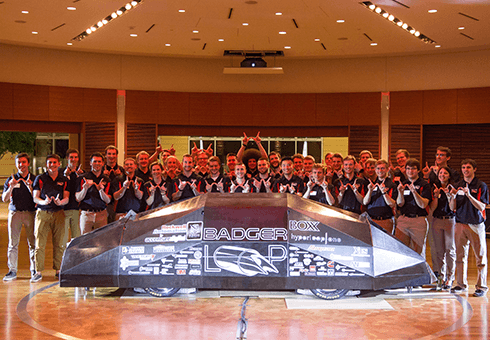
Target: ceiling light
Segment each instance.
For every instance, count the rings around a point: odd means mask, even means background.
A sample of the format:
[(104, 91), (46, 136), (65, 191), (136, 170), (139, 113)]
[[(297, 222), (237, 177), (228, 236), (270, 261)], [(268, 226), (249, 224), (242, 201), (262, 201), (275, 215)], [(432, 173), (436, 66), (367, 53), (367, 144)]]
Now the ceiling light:
[(392, 15), (390, 15), (388, 18), (388, 20), (392, 21), (396, 18)]
[(119, 10), (116, 11), (116, 14), (119, 16), (123, 14), (123, 11), (119, 9)]
[(418, 31), (417, 31), (413, 34), (417, 37), (421, 36), (420, 35), (420, 32)]
[(436, 9), (432, 9), (427, 11), (429, 12), (427, 13), (432, 13), (430, 14), (434, 13), (437, 13), (437, 10)]
[(335, 22), (339, 23), (343, 23), (346, 21), (344, 20), (340, 19), (342, 20), (338, 20)]
[(284, 35), (287, 33), (284, 31), (280, 31), (279, 33), (280, 35)]
[(193, 30), (192, 33), (199, 33), (199, 31), (197, 30)]
[(181, 13), (185, 13), (185, 9), (181, 9), (177, 12)]
[(385, 12), (381, 15), (385, 18), (388, 18), (389, 17), (389, 13)]
[(172, 45), (168, 43), (164, 45), (167, 46), (167, 47)]
[(130, 34), (131, 37), (137, 37), (137, 34)]
[(97, 28), (94, 26), (95, 27), (91, 27), (90, 30), (93, 32), (95, 32)]
[(369, 45), (373, 46), (377, 46), (378, 44), (374, 42)]
[(105, 25), (109, 22), (108, 21), (107, 19), (103, 19), (102, 21), (103, 25)]
[(250, 24), (246, 23), (242, 23), (243, 26), (248, 26)]
[(117, 18), (118, 14), (115, 12), (114, 11), (111, 15), (112, 18)]
[(98, 27), (102, 27), (104, 24), (103, 25), (102, 21), (99, 21), (97, 24)]
[(22, 11), (21, 13), (26, 14), (30, 13), (27, 11)]
[(381, 14), (382, 9), (380, 7), (376, 7), (375, 12), (379, 14), (380, 12)]
[(280, 12), (276, 12), (275, 14), (276, 16), (280, 16), (283, 14)]
[(38, 33), (37, 31), (32, 31), (31, 33), (35, 35), (39, 34)]
[(408, 28), (408, 24), (404, 23), (403, 23), (402, 27), (403, 29), (407, 29)]
[(67, 7), (67, 10), (74, 11), (77, 9), (74, 7)]
[(371, 4), (371, 6), (370, 4), (368, 8), (372, 10), (373, 10), (377, 7), (373, 4)]
[(457, 28), (460, 30), (464, 30), (466, 28), (462, 26), (462, 27)]
[(91, 34), (92, 32), (90, 28), (89, 28), (85, 31), (87, 34)]
[(440, 48), (442, 46), (440, 45), (435, 45), (435, 48)]
[(69, 46), (73, 45), (74, 44), (70, 42), (66, 44), (68, 45)]
[(138, 3), (137, 1), (132, 1), (131, 4), (134, 8)]
[(402, 27), (403, 23), (402, 21), (398, 21), (397, 24), (399, 27)]
[(291, 49), (291, 46), (286, 46), (283, 48), (287, 49)]
[(130, 10), (132, 7), (130, 3), (129, 3), (125, 5), (125, 8), (128, 10)]
[(223, 42), (225, 40), (223, 39), (218, 39), (218, 41)]
[(314, 41), (319, 42), (321, 40), (317, 38), (315, 39), (314, 40)]

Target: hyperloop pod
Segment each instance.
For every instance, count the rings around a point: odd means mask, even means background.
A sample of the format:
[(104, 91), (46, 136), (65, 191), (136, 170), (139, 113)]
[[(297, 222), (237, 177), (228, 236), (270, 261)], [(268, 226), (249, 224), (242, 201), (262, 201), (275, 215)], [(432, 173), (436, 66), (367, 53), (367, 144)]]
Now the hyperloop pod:
[(125, 218), (74, 239), (65, 250), (60, 275), (60, 287), (170, 287), (177, 288), (188, 287), (218, 289), (263, 290), (296, 289), (352, 289), (375, 290), (416, 286), (432, 283), (436, 279), (424, 258), (385, 232), (373, 222), (350, 213), (290, 194), (270, 193), (231, 194), (209, 193), (139, 214), (133, 219)]

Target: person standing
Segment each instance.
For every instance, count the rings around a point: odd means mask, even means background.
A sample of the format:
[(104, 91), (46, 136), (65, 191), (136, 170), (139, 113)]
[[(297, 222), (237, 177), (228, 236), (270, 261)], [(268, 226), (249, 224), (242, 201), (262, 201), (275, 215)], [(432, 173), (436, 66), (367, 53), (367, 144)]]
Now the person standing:
[(100, 228), (108, 223), (108, 215), (107, 206), (111, 201), (111, 196), (109, 195), (110, 185), (110, 178), (102, 171), (104, 163), (102, 153), (93, 153), (90, 160), (91, 171), (86, 173), (79, 177), (77, 184), (77, 190), (75, 195), (77, 200), (80, 204), (79, 206), (81, 210), (80, 223), (81, 234), (85, 234), (93, 230)]
[(485, 234), (485, 209), (487, 204), (489, 204), (489, 195), (487, 185), (475, 176), (477, 165), (475, 161), (471, 159), (466, 159), (462, 161), (461, 171), (463, 175), (463, 179), (456, 186), (457, 189), (452, 190), (452, 194), (450, 202), (450, 208), (456, 211), (455, 241), (456, 245), (456, 263), (457, 285), (452, 291), (456, 293), (464, 292), (468, 290), (467, 272), (469, 247), (472, 246), (475, 255), (478, 275), (477, 276), (476, 289), (473, 295), (477, 297), (485, 296), (488, 290), (487, 283), (487, 250)]
[(136, 161), (132, 158), (127, 158), (124, 162), (124, 166), (125, 174), (118, 177), (111, 183), (111, 187), (114, 199), (116, 202), (116, 220), (123, 218), (129, 211), (133, 211), (135, 213), (139, 213), (142, 205), (141, 201), (143, 197), (142, 186), (143, 188), (144, 183), (142, 179), (136, 176), (135, 172), (136, 170)]
[(35, 247), (34, 222), (35, 206), (32, 195), (32, 187), (34, 175), (29, 172), (29, 156), (25, 153), (18, 153), (15, 158), (15, 162), (18, 173), (10, 176), (5, 182), (2, 197), (3, 202), (9, 201), (8, 224), (8, 236), (9, 240), (7, 254), (7, 259), (9, 271), (4, 277), (2, 281), (11, 281), (17, 279), (18, 261), (18, 248), (21, 234), (22, 226), (25, 227), (27, 238), (29, 251), (31, 278), (35, 273)]
[(143, 191), (143, 199), (146, 203), (148, 210), (154, 209), (165, 205), (171, 202), (168, 196), (170, 191), (171, 181), (165, 181), (163, 177), (163, 166), (157, 162), (153, 162), (150, 166), (150, 170), (152, 175), (152, 179), (144, 184)]
[(220, 172), (220, 160), (217, 156), (213, 156), (209, 158), (208, 163), (209, 174), (205, 177), (206, 192), (218, 192), (222, 193), (229, 192), (229, 188), (231, 180), (228, 176), (223, 176)]
[(326, 204), (333, 206), (335, 203), (335, 199), (333, 193), (334, 189), (333, 185), (329, 184), (325, 180), (324, 167), (320, 164), (315, 164), (312, 168), (308, 183), (306, 185), (306, 190), (304, 194), (303, 193), (303, 198), (309, 199)]
[(48, 235), (50, 230), (52, 232), (53, 254), (53, 267), (56, 271), (58, 277), (63, 254), (66, 245), (63, 241), (65, 228), (64, 223), (64, 215), (63, 206), (67, 204), (69, 200), (69, 193), (67, 189), (67, 178), (59, 171), (60, 161), (60, 157), (54, 153), (46, 157), (46, 163), (47, 171), (35, 178), (33, 186), (33, 199), (37, 206), (37, 210), (35, 218), (35, 258), (36, 272), (30, 281), (34, 283), (42, 280), (42, 271), (44, 270), (45, 250)]
[(362, 213), (361, 209), (363, 204), (364, 196), (366, 192), (366, 183), (364, 179), (356, 176), (355, 170), (356, 160), (354, 156), (348, 155), (343, 160), (343, 167), (344, 175), (333, 182), (334, 185), (338, 203), (340, 208), (358, 214)]
[(281, 160), (281, 167), (282, 173), (281, 177), (273, 182), (272, 188), (272, 192), (289, 193), (298, 195), (302, 197), (304, 190), (304, 181), (299, 177), (293, 174), (293, 160), (289, 157), (283, 157)]
[[(124, 172), (124, 168), (117, 164), (118, 150), (114, 145), (108, 145), (105, 150), (105, 158), (106, 162), (103, 168), (103, 174), (109, 177), (110, 182), (107, 184), (109, 184), (118, 176), (122, 175)], [(114, 206), (115, 204), (113, 198), (107, 206), (107, 212), (108, 216), (107, 219), (107, 223), (115, 222), (115, 211)]]

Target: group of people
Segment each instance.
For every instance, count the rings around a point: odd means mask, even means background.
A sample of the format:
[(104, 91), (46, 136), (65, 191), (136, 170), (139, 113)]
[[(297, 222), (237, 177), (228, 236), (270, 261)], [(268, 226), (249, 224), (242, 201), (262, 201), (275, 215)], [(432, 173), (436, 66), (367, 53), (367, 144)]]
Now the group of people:
[[(438, 288), (460, 293), (468, 290), (467, 265), (470, 244), (475, 254), (478, 274), (474, 296), (484, 296), (487, 291), (487, 262), (485, 232), (485, 208), (489, 201), (488, 187), (474, 175), (478, 167), (473, 159), (464, 159), (461, 164), (461, 174), (447, 165), (452, 151), (446, 147), (437, 148), (435, 163), (422, 168), (418, 160), (411, 157), (406, 149), (395, 152), (396, 166), (383, 159), (375, 160), (369, 150), (361, 151), (358, 161), (355, 156), (327, 153), (320, 164), (314, 157), (296, 154), (291, 157), (283, 157), (275, 150), (268, 154), (263, 147), (259, 133), (251, 139), (245, 134), (239, 152), (226, 154), (226, 167), (222, 171), (220, 158), (214, 155), (211, 145), (206, 149), (199, 149), (196, 145), (178, 161), (173, 148), (165, 150), (159, 145), (152, 155), (144, 151), (139, 152), (135, 159), (126, 157), (122, 167), (117, 164), (118, 149), (114, 146), (108, 146), (104, 153), (94, 153), (90, 159), (90, 170), (84, 171), (79, 164), (79, 152), (73, 149), (67, 151), (67, 166), (60, 169), (60, 157), (54, 154), (46, 157), (46, 172), (36, 177), (29, 172), (29, 156), (23, 152), (16, 156), (17, 174), (10, 176), (5, 183), (2, 198), (4, 202), (10, 201), (8, 222), (9, 234), (8, 261), (9, 271), (3, 280), (10, 281), (17, 277), (17, 259), (19, 239), (22, 226), (26, 229), (30, 255), (31, 283), (42, 280), (46, 242), (50, 230), (53, 238), (53, 266), (58, 276), (62, 257), (69, 235), (74, 238), (125, 216), (211, 192), (234, 194), (264, 192), (276, 192), (293, 194), (358, 214), (367, 214), (376, 225), (425, 257), (426, 240), (429, 239), (433, 268), (438, 277)], [(249, 142), (254, 142), (258, 149), (250, 153)], [(452, 287), (456, 275), (457, 286)]]

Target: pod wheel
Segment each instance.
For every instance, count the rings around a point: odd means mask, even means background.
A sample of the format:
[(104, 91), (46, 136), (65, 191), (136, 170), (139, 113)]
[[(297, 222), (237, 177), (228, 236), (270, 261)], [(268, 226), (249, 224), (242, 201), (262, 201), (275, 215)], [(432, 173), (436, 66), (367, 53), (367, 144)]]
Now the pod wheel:
[(178, 292), (180, 288), (145, 288), (146, 292), (151, 295), (157, 297), (169, 297), (173, 295)]
[(311, 289), (311, 292), (316, 296), (322, 299), (329, 300), (333, 300), (341, 298), (346, 295), (346, 293), (350, 290), (346, 289)]

